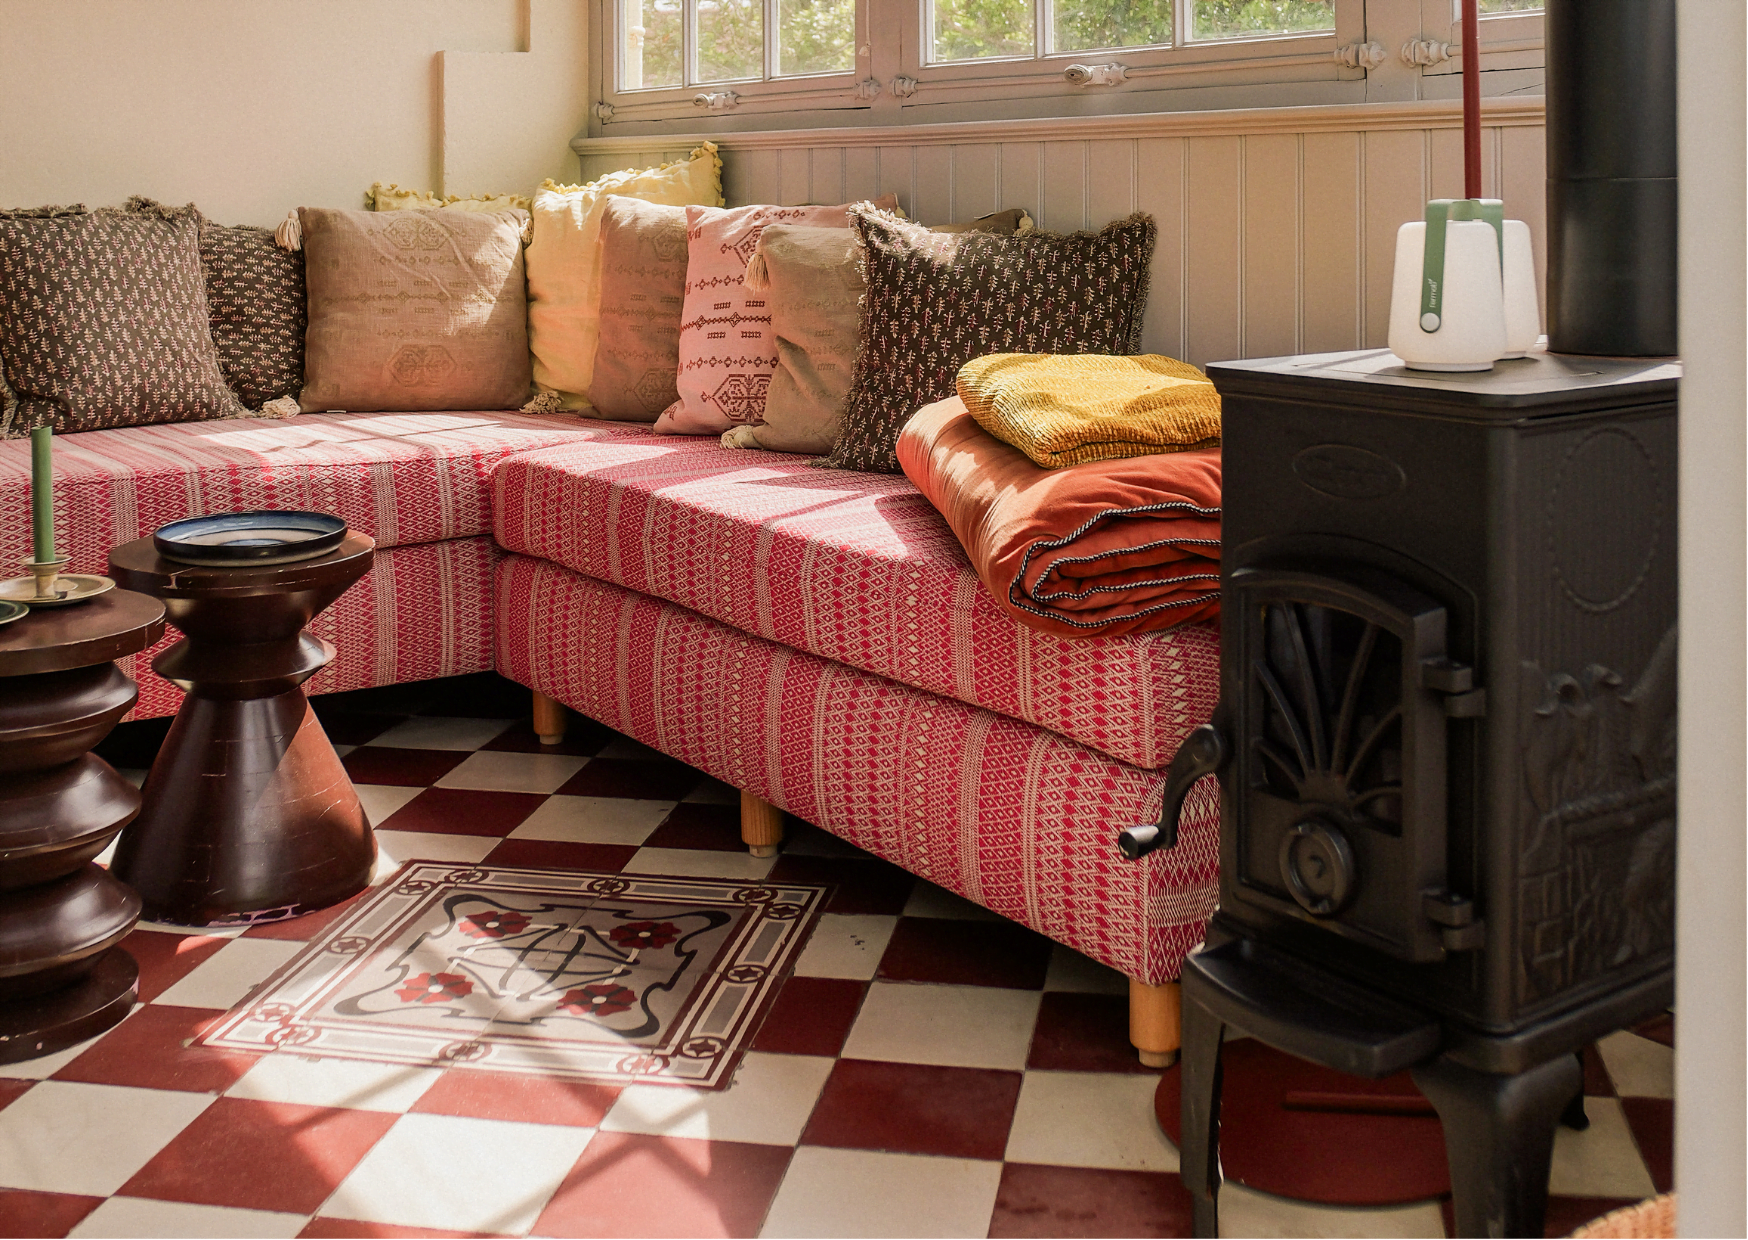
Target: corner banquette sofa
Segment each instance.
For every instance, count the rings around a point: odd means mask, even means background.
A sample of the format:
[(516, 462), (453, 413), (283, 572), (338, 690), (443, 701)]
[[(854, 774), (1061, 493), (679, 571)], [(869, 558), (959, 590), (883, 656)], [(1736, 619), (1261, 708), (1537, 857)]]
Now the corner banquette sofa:
[[(783, 809), (1128, 975), (1132, 1038), (1148, 1064), (1168, 1063), (1178, 1044), (1176, 979), (1182, 959), (1201, 939), (1217, 893), (1217, 801), (1210, 780), (1191, 793), (1178, 846), (1133, 864), (1118, 857), (1116, 830), (1157, 815), (1166, 766), (1186, 732), (1209, 716), (1217, 690), (1218, 630), (1208, 623), (1125, 637), (1067, 639), (1020, 626), (992, 603), (944, 519), (904, 476), (815, 469), (799, 456), (723, 447), (712, 437), (657, 436), (642, 425), (556, 415), (464, 411), (236, 419), (87, 431), (56, 438), (57, 521), (73, 571), (103, 572), (109, 549), (182, 516), (261, 507), (333, 511), (378, 542), (374, 569), (314, 624), (339, 654), (307, 687), (316, 694), (494, 669), (533, 690), (537, 732), (556, 740), (570, 707), (743, 790), (742, 835), (761, 853), (775, 845)], [(15, 565), (28, 553), (29, 445), (0, 442), (0, 557)], [(142, 686), (136, 718), (173, 714), (181, 692), (148, 669), (155, 649), (126, 667)]]

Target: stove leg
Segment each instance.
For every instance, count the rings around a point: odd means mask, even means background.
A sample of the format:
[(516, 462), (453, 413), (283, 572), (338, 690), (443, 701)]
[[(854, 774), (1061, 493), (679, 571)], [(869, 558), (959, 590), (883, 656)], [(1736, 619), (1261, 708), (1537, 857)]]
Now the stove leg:
[(1574, 1094), (1582, 1088), (1582, 1071), (1575, 1056), (1564, 1055), (1514, 1076), (1479, 1072), (1442, 1057), (1412, 1070), (1413, 1079), (1438, 1112), (1443, 1125), (1450, 1168), (1457, 1235), (1467, 1237), (1542, 1236), (1555, 1125)]
[[(1563, 1111), (1559, 1121), (1562, 1126), (1574, 1131), (1586, 1131), (1590, 1123), (1585, 1107), (1585, 1094), (1582, 1085)], [(1576, 1055), (1582, 1076), (1584, 1065), (1583, 1052)]]
[(1222, 1082), (1221, 1048), (1224, 1024), (1210, 1011), (1192, 999), (1185, 1003), (1182, 1018), (1180, 1178), (1193, 1199), (1193, 1236), (1214, 1237), (1218, 1235), (1217, 1199), (1221, 1180), (1219, 1154), (1220, 1103)]

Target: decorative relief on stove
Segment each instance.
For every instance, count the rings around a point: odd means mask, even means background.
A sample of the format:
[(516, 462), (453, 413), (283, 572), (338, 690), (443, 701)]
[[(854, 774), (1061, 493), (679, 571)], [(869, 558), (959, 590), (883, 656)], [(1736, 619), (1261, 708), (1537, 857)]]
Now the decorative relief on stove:
[(1594, 663), (1577, 675), (1547, 672), (1531, 661), (1523, 664), (1520, 730), (1527, 821), (1521, 837), (1518, 888), (1518, 989), (1520, 1002), (1532, 1002), (1673, 947), (1676, 718), (1676, 629), (1669, 628), (1638, 681), (1628, 690), (1620, 674)]
[(1547, 501), (1547, 536), (1552, 570), (1566, 599), (1585, 611), (1598, 613), (1616, 610), (1635, 594), (1650, 573), (1658, 551), (1664, 516), (1665, 489), (1655, 460), (1640, 440), (1624, 427), (1610, 425), (1575, 442), (1560, 465)]
[(1264, 658), (1254, 661), (1252, 673), (1265, 701), (1263, 728), (1252, 744), (1264, 762), (1272, 791), (1290, 800), (1338, 809), (1353, 820), (1392, 832), (1400, 832), (1402, 815), (1400, 639), (1376, 625), (1335, 609), (1306, 604), (1268, 605), (1263, 615)]
[(1383, 498), (1400, 492), (1406, 487), (1406, 474), (1395, 461), (1370, 450), (1351, 445), (1330, 443), (1303, 449), (1293, 460), (1293, 471), (1305, 485), (1322, 494), (1338, 499), (1367, 500)]

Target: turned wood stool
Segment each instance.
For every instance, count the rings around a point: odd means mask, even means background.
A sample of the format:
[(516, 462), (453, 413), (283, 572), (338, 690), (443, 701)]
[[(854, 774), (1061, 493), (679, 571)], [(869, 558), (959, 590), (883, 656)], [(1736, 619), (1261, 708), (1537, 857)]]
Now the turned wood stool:
[(141, 794), (106, 762), (88, 752), (135, 703), (139, 689), (112, 661), (147, 648), (163, 634), (165, 608), (153, 597), (117, 590), (77, 606), (39, 610), (0, 628), (0, 1064), (47, 1055), (99, 1034), (125, 1017), (135, 1001), (138, 973), (134, 960), (117, 943), (135, 926), (141, 908), (138, 896), (92, 861), (140, 810)]
[(153, 660), (153, 669), (187, 693), (147, 778), (141, 815), (121, 834), (113, 869), (140, 892), (148, 918), (194, 927), (282, 920), (336, 904), (367, 887), (376, 852), (375, 841), (353, 786), (300, 686), (333, 658), (335, 649), (303, 628), (371, 568), (374, 541), (350, 532), (338, 548), (318, 558), (261, 567), (196, 567), (162, 559), (148, 537), (118, 547), (110, 555), (110, 574), (123, 586), (160, 597), (183, 638)]

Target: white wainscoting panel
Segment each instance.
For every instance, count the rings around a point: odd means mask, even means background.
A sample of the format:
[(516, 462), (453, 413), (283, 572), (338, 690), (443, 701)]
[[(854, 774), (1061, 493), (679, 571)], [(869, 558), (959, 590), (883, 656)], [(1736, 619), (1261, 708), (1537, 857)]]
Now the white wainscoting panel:
[[(1403, 221), (1420, 218), (1425, 200), (1462, 194), (1460, 110), (1452, 103), (1418, 103), (888, 128), (719, 135), (728, 203), (849, 201), (894, 192), (905, 211), (926, 224), (965, 219), (1014, 206), (1027, 208), (1040, 227), (1059, 232), (1095, 228), (1136, 211), (1151, 213), (1159, 229), (1142, 347), (1197, 362), (1383, 345), (1386, 334), (1396, 230)], [(1539, 278), (1545, 274), (1543, 131), (1540, 98), (1488, 101), (1483, 130), (1484, 194), (1504, 198), (1508, 215), (1531, 225)], [(683, 156), (692, 139), (650, 150), (634, 149), (632, 139), (576, 139), (586, 176)]]

